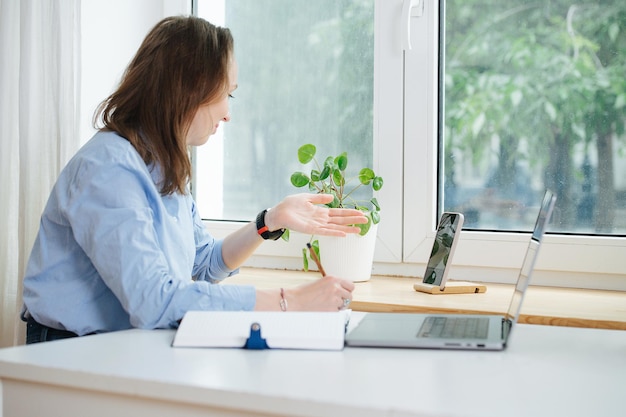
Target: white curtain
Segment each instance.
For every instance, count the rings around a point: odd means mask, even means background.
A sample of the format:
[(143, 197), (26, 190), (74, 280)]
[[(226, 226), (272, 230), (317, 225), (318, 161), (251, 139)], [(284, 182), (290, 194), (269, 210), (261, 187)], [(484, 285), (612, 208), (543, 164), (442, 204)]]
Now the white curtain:
[(80, 0), (0, 0), (0, 181), (1, 187), (0, 210), (0, 347), (22, 344), (25, 339), (25, 324), (18, 318), (22, 303), (21, 282), (26, 264), (38, 229), (40, 216), (52, 187), (60, 171), (80, 145), (79, 134), (80, 36)]

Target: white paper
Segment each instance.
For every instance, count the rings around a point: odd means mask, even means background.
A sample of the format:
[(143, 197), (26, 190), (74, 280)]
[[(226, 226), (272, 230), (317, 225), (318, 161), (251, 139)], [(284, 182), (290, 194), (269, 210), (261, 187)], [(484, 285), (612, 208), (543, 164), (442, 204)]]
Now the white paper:
[(350, 309), (336, 312), (281, 312), (215, 311), (191, 311), (186, 313), (177, 331), (172, 346), (177, 347), (207, 347), (220, 348), (231, 347), (242, 348), (250, 335), (251, 325), (257, 322), (260, 326), (261, 336), (270, 348), (287, 349), (341, 350), (344, 345), (345, 330), (350, 316)]

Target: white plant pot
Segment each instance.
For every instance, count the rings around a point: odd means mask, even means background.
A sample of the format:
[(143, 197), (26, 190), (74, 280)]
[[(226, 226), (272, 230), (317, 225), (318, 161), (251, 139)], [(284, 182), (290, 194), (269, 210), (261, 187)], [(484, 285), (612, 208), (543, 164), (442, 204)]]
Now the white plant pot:
[(320, 260), (327, 274), (350, 280), (354, 282), (359, 282), (368, 281), (371, 277), (375, 245), (376, 241), (378, 224), (374, 224), (365, 236), (361, 236), (357, 234), (350, 234), (345, 237), (318, 236), (320, 256)]

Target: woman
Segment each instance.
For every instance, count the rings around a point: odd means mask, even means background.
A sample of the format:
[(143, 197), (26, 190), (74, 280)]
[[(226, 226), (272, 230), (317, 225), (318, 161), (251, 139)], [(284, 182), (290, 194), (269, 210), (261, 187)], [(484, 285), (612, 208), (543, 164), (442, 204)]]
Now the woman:
[(264, 240), (277, 238), (285, 228), (304, 233), (340, 236), (359, 231), (352, 225), (368, 221), (359, 210), (329, 209), (322, 205), (333, 200), (331, 195), (298, 194), (286, 198), (270, 210), (263, 210), (255, 220), (222, 240), (216, 240), (205, 230), (187, 186), (192, 172), (187, 147), (204, 145), (221, 123), (230, 121), (228, 98), (237, 87), (237, 68), (230, 31), (195, 17), (169, 17), (157, 24), (147, 36), (127, 69), (117, 90), (100, 105), (93, 122), (102, 121), (103, 127), (72, 159), (60, 174), (43, 213), (39, 232), (30, 257), (24, 281), (24, 305), (22, 317), (27, 321), (27, 343), (133, 328), (174, 328), (187, 310), (337, 310), (349, 302), (354, 285), (348, 281), (329, 276), (299, 287), (273, 290), (259, 290), (246, 286), (213, 285), (234, 273)]

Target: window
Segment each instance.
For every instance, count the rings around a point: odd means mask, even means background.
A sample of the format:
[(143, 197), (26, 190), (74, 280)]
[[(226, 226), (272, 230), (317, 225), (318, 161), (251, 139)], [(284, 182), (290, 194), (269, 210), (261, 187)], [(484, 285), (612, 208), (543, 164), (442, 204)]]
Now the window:
[[(402, 57), (398, 49), (390, 60), (375, 51), (383, 36), (375, 37), (376, 13), (391, 13), (373, 0), (318, 1), (294, 0), (287, 1), (199, 0), (196, 14), (216, 24), (229, 27), (235, 39), (235, 53), (239, 68), (239, 87), (231, 100), (232, 121), (223, 125), (206, 145), (196, 150), (193, 190), (201, 215), (207, 220), (215, 236), (222, 236), (238, 226), (233, 222), (252, 220), (260, 209), (274, 205), (286, 195), (307, 190), (294, 188), (290, 182), (291, 173), (302, 169), (297, 159), (297, 148), (310, 142), (317, 146), (319, 159), (347, 151), (349, 156), (349, 166), (371, 166), (377, 172), (386, 171), (384, 190), (376, 195), (387, 200), (385, 230), (379, 233), (379, 239), (390, 242), (381, 246), (376, 259), (397, 262), (401, 259), (401, 242), (395, 237), (401, 234), (401, 169), (389, 170), (386, 165), (397, 165), (397, 159), (401, 159), (402, 121)], [(265, 255), (281, 255), (280, 266), (301, 268), (301, 248), (309, 238), (292, 233), (289, 245), (281, 241), (262, 246), (257, 253)], [(386, 146), (392, 149), (396, 160), (387, 159), (375, 139), (380, 131), (385, 131)], [(387, 72), (389, 76), (374, 76)], [(268, 264), (276, 266), (276, 259)], [(381, 100), (388, 104), (378, 106)]]
[[(510, 2), (425, 1), (413, 10), (408, 31), (401, 25), (403, 3), (378, 0), (288, 1), (198, 0), (198, 15), (232, 29), (239, 66), (239, 87), (232, 102), (232, 121), (196, 153), (194, 192), (202, 214), (214, 235), (223, 236), (287, 194), (300, 191), (289, 185), (290, 174), (299, 168), (295, 152), (302, 143), (316, 143), (319, 153), (332, 154), (344, 149), (364, 163), (370, 163), (386, 183), (378, 195), (382, 211), (373, 273), (416, 276), (423, 273), (439, 215), (444, 210), (463, 210), (467, 220), (453, 264), (452, 279), (510, 282), (515, 279), (528, 239), (535, 218), (544, 186), (562, 193), (558, 215), (539, 257), (534, 282), (550, 285), (626, 289), (623, 258), (626, 248), (623, 208), (626, 195), (623, 120), (625, 82), (612, 74), (624, 74), (624, 6), (618, 1), (582, 4), (572, 12), (567, 1), (521, 5)], [(562, 94), (581, 94), (573, 77), (576, 65), (562, 61), (574, 51), (586, 62), (601, 49), (601, 38), (608, 42), (611, 65), (622, 64), (591, 81), (585, 72), (580, 84), (610, 85), (613, 89), (597, 89), (577, 100), (562, 98)], [(612, 203), (604, 201), (603, 158), (597, 145), (607, 114), (590, 124), (587, 118), (573, 120), (601, 99), (612, 100)], [(292, 236), (291, 242), (266, 242), (251, 260), (250, 265), (299, 269), (301, 248), (308, 237)], [(563, 129), (565, 154), (559, 154), (553, 126), (558, 122)], [(546, 83), (560, 84), (559, 73), (551, 65), (557, 65), (566, 81), (562, 89), (549, 90)], [(609, 206), (614, 219), (610, 226), (600, 212)], [(609, 24), (592, 30), (590, 20), (601, 22), (605, 17)], [(410, 32), (411, 49), (402, 50), (403, 38)]]
[(440, 80), (443, 147), (440, 157), (444, 209), (464, 211), (467, 228), (483, 230), (530, 230), (533, 225), (535, 211), (527, 208), (536, 206), (545, 187), (552, 189), (559, 197), (551, 229), (558, 232), (597, 235), (626, 235), (626, 137), (623, 132), (626, 119), (626, 32), (626, 8), (622, 1), (560, 1), (525, 3), (495, 0), (478, 3), (459, 0), (447, 0), (441, 22), (445, 32), (441, 65), (445, 70)]
[(374, 0), (324, 1), (229, 0), (222, 2), (224, 8), (215, 8), (216, 1), (199, 2), (198, 15), (229, 27), (235, 39), (235, 52), (239, 70), (239, 86), (230, 102), (232, 122), (224, 125), (220, 136), (211, 138), (209, 146), (198, 149), (198, 159), (209, 162), (196, 164), (196, 189), (211, 191), (197, 194), (199, 209), (204, 217), (223, 220), (253, 219), (261, 208), (272, 206), (288, 194), (309, 191), (295, 188), (290, 183), (290, 174), (303, 169), (297, 159), (297, 150), (302, 144), (313, 143), (318, 149), (317, 159), (321, 162), (328, 156), (348, 151), (350, 166), (371, 166), (373, 157), (373, 112)]

